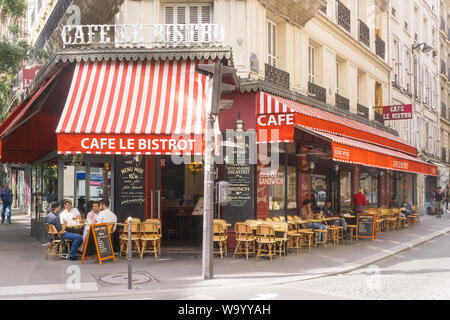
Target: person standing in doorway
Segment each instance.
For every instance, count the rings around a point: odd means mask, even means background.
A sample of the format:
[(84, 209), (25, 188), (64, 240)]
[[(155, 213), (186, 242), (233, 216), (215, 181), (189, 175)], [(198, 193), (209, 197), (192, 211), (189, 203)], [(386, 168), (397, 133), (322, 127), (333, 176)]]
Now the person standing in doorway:
[(441, 187), (439, 187), (438, 186), (437, 191), (434, 196), (433, 203), (435, 205), (437, 212), (437, 218), (440, 219), (442, 214), (442, 204), (445, 199), (445, 196), (441, 189)]
[(9, 187), (8, 183), (4, 183), (4, 187), (0, 192), (0, 204), (2, 204), (1, 214), (2, 220), (2, 225), (5, 221), (5, 212), (6, 210), (7, 218), (7, 223), (11, 225), (11, 208), (13, 196), (13, 194)]
[(367, 200), (364, 194), (364, 192), (363, 188), (359, 188), (359, 192), (353, 196), (353, 206), (356, 207), (356, 214), (360, 213), (364, 213), (367, 205)]

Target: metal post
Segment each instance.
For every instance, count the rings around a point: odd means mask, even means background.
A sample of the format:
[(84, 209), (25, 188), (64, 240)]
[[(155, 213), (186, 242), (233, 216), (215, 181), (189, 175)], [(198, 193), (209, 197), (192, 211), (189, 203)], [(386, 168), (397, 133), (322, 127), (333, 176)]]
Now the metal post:
[(214, 126), (214, 117), (209, 113), (207, 120), (207, 128), (205, 138), (206, 143), (205, 148), (204, 186), (204, 203), (203, 226), (203, 237), (202, 241), (203, 245), (202, 254), (202, 275), (203, 279), (213, 279), (213, 224), (214, 202), (214, 160), (213, 156), (214, 142), (213, 130)]
[(128, 233), (128, 289), (131, 290), (132, 288), (132, 259), (131, 261), (132, 255), (132, 251), (131, 232), (131, 225), (132, 219), (130, 216), (128, 219), (128, 224), (129, 228)]
[[(285, 203), (284, 204), (285, 222), (288, 223), (288, 174), (288, 147), (287, 143), (284, 143), (284, 171), (285, 179), (284, 183), (285, 187), (284, 194)], [(287, 256), (288, 249), (288, 245), (286, 241), (285, 248), (285, 252)]]

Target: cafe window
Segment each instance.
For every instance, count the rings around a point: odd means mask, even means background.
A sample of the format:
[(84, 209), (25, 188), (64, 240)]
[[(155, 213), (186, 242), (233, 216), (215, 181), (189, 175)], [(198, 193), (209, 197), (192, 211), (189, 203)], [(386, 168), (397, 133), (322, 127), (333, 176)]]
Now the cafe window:
[(327, 185), (327, 177), (323, 175), (312, 175), (311, 178), (311, 199), (313, 203), (313, 209), (318, 208), (323, 208), (327, 199), (328, 195), (327, 190), (328, 183)]
[(351, 171), (346, 171), (342, 170), (340, 174), (340, 207), (343, 209), (348, 208), (346, 209), (351, 208), (352, 196), (352, 175)]
[(410, 201), (413, 201), (414, 189), (414, 179), (413, 174), (409, 173), (398, 173), (397, 178), (396, 193), (398, 198), (398, 202), (401, 203), (406, 195)]
[(377, 206), (378, 204), (378, 180), (377, 176), (369, 172), (361, 172), (360, 177), (360, 187), (363, 188), (365, 197), (366, 197), (368, 205), (373, 206)]
[[(285, 168), (284, 166), (280, 166), (277, 173), (278, 177), (282, 177), (282, 184), (269, 186), (269, 209), (274, 211), (279, 210), (284, 210), (285, 197), (284, 188), (284, 174)], [(297, 209), (297, 170), (295, 166), (288, 166), (288, 209)]]

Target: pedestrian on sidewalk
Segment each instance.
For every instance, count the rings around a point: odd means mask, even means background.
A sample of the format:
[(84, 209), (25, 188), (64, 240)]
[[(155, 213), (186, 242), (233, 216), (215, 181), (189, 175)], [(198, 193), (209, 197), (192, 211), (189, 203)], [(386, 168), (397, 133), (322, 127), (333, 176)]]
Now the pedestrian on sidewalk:
[(354, 209), (355, 207), (355, 212), (356, 214), (360, 213), (364, 213), (367, 205), (367, 200), (364, 194), (364, 190), (363, 188), (359, 188), (359, 192), (353, 196), (353, 201), (352, 199), (353, 205)]
[(448, 206), (449, 207), (450, 189), (448, 182), (446, 186), (443, 191), (443, 192), (445, 196), (445, 210), (447, 211), (449, 210)]
[(439, 187), (438, 186), (437, 191), (434, 196), (433, 203), (433, 205), (435, 205), (437, 212), (437, 218), (440, 219), (442, 214), (442, 204), (445, 199), (445, 196), (441, 189), (441, 187)]
[(7, 223), (11, 225), (11, 208), (13, 196), (13, 194), (9, 187), (8, 183), (4, 183), (4, 187), (0, 192), (0, 204), (2, 205), (1, 214), (2, 220), (2, 224), (4, 223), (5, 219), (5, 210), (7, 214)]
[(60, 204), (57, 202), (52, 202), (50, 212), (46, 217), (45, 222), (46, 223), (54, 225), (61, 238), (61, 241), (70, 240), (72, 241), (72, 243), (69, 255), (69, 260), (77, 260), (77, 251), (82, 242), (82, 236), (79, 234), (70, 233), (65, 231), (67, 224), (66, 220), (61, 226), (60, 218), (58, 215), (60, 208)]

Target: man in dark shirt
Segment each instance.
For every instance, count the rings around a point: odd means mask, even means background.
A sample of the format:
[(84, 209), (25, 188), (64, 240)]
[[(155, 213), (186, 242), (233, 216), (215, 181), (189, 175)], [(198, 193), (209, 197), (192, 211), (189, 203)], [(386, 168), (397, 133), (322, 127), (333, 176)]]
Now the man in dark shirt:
[(438, 186), (437, 191), (434, 196), (433, 203), (436, 207), (437, 211), (437, 218), (441, 218), (441, 216), (443, 212), (443, 206), (442, 206), (444, 199), (445, 201), (445, 196), (443, 192), (442, 191), (441, 187), (439, 187)]
[(69, 255), (69, 259), (73, 260), (77, 260), (76, 254), (78, 249), (82, 242), (82, 237), (81, 235), (68, 232), (65, 231), (66, 225), (65, 222), (62, 226), (60, 220), (58, 213), (60, 209), (60, 204), (57, 202), (53, 202), (51, 205), (51, 211), (48, 213), (45, 221), (46, 223), (54, 225), (61, 238), (62, 241), (67, 240), (71, 240), (72, 244), (71, 249)]
[(340, 216), (332, 212), (331, 207), (331, 201), (326, 201), (324, 206), (322, 210), (324, 217), (330, 218), (334, 217), (338, 217), (340, 218), (329, 222), (331, 226), (332, 225), (338, 226), (342, 226), (344, 231), (344, 235), (347, 236), (348, 231), (347, 228), (347, 224), (345, 218), (343, 218), (343, 214), (340, 215)]
[(389, 204), (389, 208), (391, 209), (395, 208), (399, 208), (400, 207), (397, 200), (397, 196), (394, 196), (392, 200)]
[(8, 183), (4, 183), (4, 187), (0, 192), (0, 202), (2, 205), (1, 214), (2, 220), (2, 224), (4, 223), (5, 219), (5, 210), (7, 214), (7, 223), (11, 225), (11, 209), (13, 194), (9, 187)]

